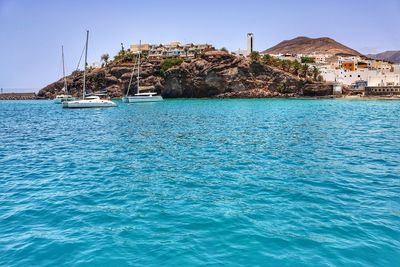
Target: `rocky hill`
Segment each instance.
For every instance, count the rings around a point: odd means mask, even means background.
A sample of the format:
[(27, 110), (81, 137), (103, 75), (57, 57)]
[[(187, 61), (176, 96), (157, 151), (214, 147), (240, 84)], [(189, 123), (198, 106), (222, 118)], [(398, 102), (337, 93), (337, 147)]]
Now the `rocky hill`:
[(394, 63), (400, 63), (400, 51), (386, 51), (381, 53), (375, 54), (368, 54), (367, 57), (374, 59), (388, 61)]
[(263, 53), (276, 54), (310, 54), (314, 53), (321, 54), (329, 54), (333, 56), (338, 54), (361, 55), (360, 53), (344, 45), (339, 43), (332, 39), (327, 37), (319, 38), (298, 37), (291, 40), (286, 40), (264, 51)]
[[(162, 70), (160, 62), (152, 62), (146, 61), (142, 63), (141, 86), (155, 86), (156, 91), (166, 98), (191, 98), (214, 97), (284, 97), (326, 95), (330, 95), (332, 90), (330, 85), (323, 83), (315, 83), (308, 80), (301, 79), (288, 73), (270, 66), (245, 58), (233, 56), (225, 52), (217, 51), (209, 51), (200, 57), (189, 61), (185, 61), (179, 65), (174, 66), (165, 71)], [(124, 63), (112, 63), (105, 67), (90, 70), (87, 76), (87, 84), (88, 90), (94, 91), (102, 89), (106, 89), (111, 97), (122, 97), (127, 90), (134, 62), (126, 62)], [(82, 89), (82, 72), (77, 72), (67, 77), (67, 82), (72, 94), (79, 97)], [(60, 80), (47, 86), (38, 92), (38, 96), (52, 98), (59, 94), (64, 82)], [(135, 92), (136, 84), (135, 78), (131, 90)]]

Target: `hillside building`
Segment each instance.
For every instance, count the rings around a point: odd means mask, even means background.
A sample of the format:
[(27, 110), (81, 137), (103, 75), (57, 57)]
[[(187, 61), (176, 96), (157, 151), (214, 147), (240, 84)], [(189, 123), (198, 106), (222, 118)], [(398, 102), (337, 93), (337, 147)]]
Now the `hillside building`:
[(394, 64), (393, 67), (393, 72), (396, 73), (400, 74), (400, 64)]
[(350, 61), (346, 62), (342, 62), (340, 66), (341, 66), (341, 68), (345, 71), (355, 71), (357, 69), (356, 66), (356, 62)]
[(247, 49), (239, 49), (231, 54), (234, 54), (240, 56), (245, 56), (243, 57), (249, 56), (253, 51), (254, 53), (254, 34), (252, 33), (248, 33), (247, 36)]
[(239, 56), (248, 56), (248, 51), (245, 49), (239, 49), (236, 51), (232, 53)]
[(371, 65), (372, 68), (378, 70), (388, 72), (394, 71), (393, 70), (392, 64), (389, 63), (384, 61), (378, 60), (374, 60)]
[(332, 56), (328, 55), (330, 54), (312, 54), (314, 55), (309, 55), (314, 58), (316, 64), (323, 64), (327, 63), (327, 59)]
[(153, 44), (134, 44), (130, 46), (130, 51), (135, 53), (140, 52), (146, 53), (149, 59), (158, 60), (164, 58), (170, 57), (193, 58), (198, 54), (201, 54), (208, 51), (215, 50), (213, 46), (209, 44), (187, 44), (183, 45), (179, 42), (172, 42), (168, 44), (161, 44), (157, 45)]

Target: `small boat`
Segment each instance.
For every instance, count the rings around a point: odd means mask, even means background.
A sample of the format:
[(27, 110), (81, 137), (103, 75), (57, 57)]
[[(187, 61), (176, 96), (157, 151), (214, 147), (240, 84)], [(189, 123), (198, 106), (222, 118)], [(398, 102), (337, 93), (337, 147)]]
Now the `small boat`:
[(98, 108), (115, 107), (118, 105), (112, 101), (108, 99), (102, 99), (98, 96), (96, 95), (86, 96), (86, 81), (87, 59), (88, 41), (89, 35), (89, 31), (87, 31), (86, 39), (85, 54), (85, 63), (83, 79), (83, 86), (82, 99), (78, 100), (70, 101), (65, 101), (61, 104), (63, 104), (63, 108)]
[(162, 101), (163, 100), (162, 96), (158, 95), (154, 92), (150, 92), (146, 93), (138, 93), (133, 96), (127, 96), (122, 99), (124, 103), (134, 103), (149, 102), (153, 102)]
[(72, 101), (67, 101), (63, 102), (63, 107), (66, 108), (98, 108), (113, 107), (117, 106), (116, 103), (115, 103), (110, 100), (106, 99), (102, 99), (98, 96), (93, 95), (95, 96), (89, 96), (84, 98), (84, 99)]
[(134, 96), (129, 96), (129, 93), (136, 66), (133, 68), (132, 73), (128, 87), (125, 97), (122, 98), (122, 101), (126, 103), (138, 103), (151, 102), (155, 102), (162, 101), (163, 99), (161, 95), (157, 95), (157, 93), (155, 92), (144, 92), (140, 93), (141, 90), (149, 90), (154, 89), (154, 86), (148, 87), (140, 87), (140, 65), (141, 53), (140, 44), (139, 47), (137, 65), (137, 92)]
[(54, 103), (59, 104), (63, 103), (65, 101), (69, 101), (76, 100), (76, 98), (69, 94), (67, 84), (65, 73), (64, 57), (63, 46), (62, 47), (62, 58), (63, 72), (64, 86), (62, 90), (61, 91), (65, 92), (65, 94), (57, 95), (54, 100)]
[(64, 103), (62, 102), (76, 100), (76, 98), (71, 95), (67, 94), (63, 94), (61, 95), (57, 95), (54, 100), (54, 103), (59, 104)]

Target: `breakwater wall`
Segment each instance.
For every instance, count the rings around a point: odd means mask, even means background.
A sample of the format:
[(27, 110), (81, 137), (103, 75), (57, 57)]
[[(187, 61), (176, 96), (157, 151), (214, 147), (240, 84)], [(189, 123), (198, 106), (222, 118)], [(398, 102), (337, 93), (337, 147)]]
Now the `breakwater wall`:
[(37, 93), (3, 93), (1, 94), (0, 95), (0, 100), (30, 100), (39, 99), (36, 94)]
[(365, 90), (365, 95), (368, 96), (392, 96), (394, 95), (399, 96), (400, 94), (400, 86), (378, 86), (374, 87), (370, 86), (372, 87), (366, 87)]

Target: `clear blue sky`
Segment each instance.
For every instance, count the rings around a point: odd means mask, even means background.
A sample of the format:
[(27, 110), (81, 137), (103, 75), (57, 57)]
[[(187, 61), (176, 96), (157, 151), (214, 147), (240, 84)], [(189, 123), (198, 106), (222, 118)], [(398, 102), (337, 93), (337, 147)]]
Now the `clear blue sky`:
[(173, 41), (211, 43), (218, 48), (223, 47), (233, 50), (246, 47), (246, 32), (255, 33), (255, 48), (260, 51), (272, 46), (283, 40), (299, 36), (320, 37), (330, 37), (363, 53), (378, 52), (386, 50), (400, 50), (400, 0), (333, 0), (329, 1), (315, 0), (273, 0), (269, 1), (255, 0), (213, 0), (191, 1), (186, 0), (94, 1), (83, 1), (71, 0), (67, 1), (33, 0), (0, 0), (0, 87), (9, 88), (40, 88), (61, 77), (61, 44), (65, 46), (66, 65), (69, 73), (75, 68), (84, 44), (85, 30), (90, 29), (89, 62), (99, 61), (101, 54), (108, 53), (113, 57), (119, 49), (122, 41), (126, 47), (140, 39), (144, 42), (161, 43)]

